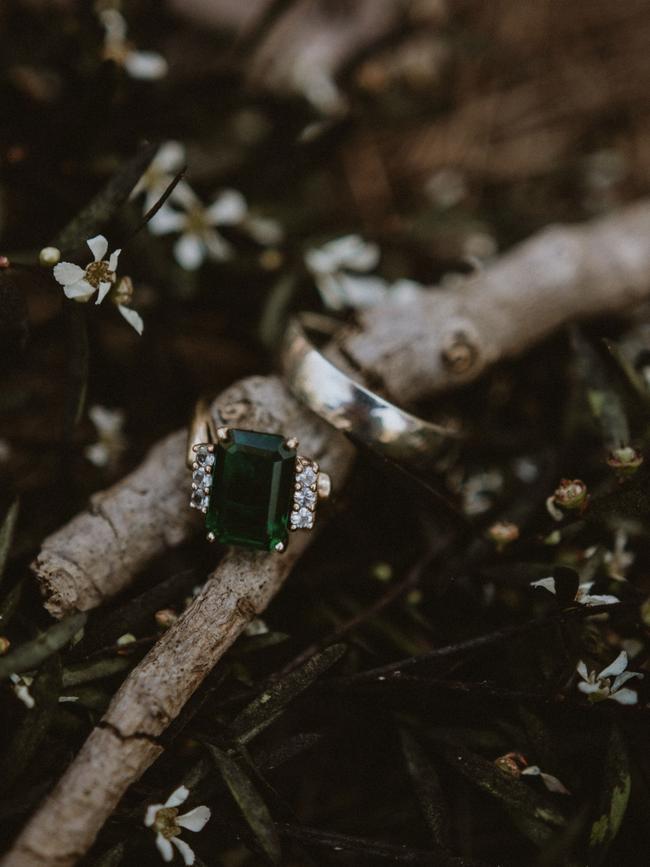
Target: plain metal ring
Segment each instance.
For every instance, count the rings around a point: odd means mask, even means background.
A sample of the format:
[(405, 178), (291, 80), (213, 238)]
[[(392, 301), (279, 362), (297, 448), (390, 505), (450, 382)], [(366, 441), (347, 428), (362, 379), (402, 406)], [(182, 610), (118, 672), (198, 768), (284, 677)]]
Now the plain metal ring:
[(356, 382), (327, 359), (317, 348), (310, 338), (311, 333), (334, 335), (333, 320), (322, 315), (304, 313), (291, 320), (286, 331), (281, 356), (281, 363), (287, 383), (294, 396), (334, 427), (388, 457), (400, 461), (411, 461), (415, 458), (430, 458), (439, 456), (441, 449), (459, 439), (459, 432), (424, 420), (407, 412)]

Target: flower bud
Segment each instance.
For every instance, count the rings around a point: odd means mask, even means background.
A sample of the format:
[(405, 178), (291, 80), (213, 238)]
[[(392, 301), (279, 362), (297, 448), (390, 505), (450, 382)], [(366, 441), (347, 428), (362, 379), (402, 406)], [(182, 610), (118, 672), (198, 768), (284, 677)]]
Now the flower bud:
[(621, 477), (625, 477), (633, 475), (643, 462), (644, 458), (640, 451), (630, 446), (623, 446), (611, 451), (608, 456), (607, 461), (608, 465)]
[(586, 504), (588, 492), (587, 487), (584, 482), (578, 479), (570, 480), (566, 479), (562, 479), (553, 496), (553, 501), (555, 505), (565, 510), (569, 510), (582, 509)]
[(157, 625), (162, 629), (167, 629), (173, 625), (178, 618), (177, 612), (170, 608), (162, 609), (156, 612), (154, 616)]
[(11, 264), (9, 259), (8, 257), (4, 255), (0, 255), (0, 269), (4, 269), (9, 268)]
[(11, 643), (5, 636), (0, 636), (0, 656), (4, 655), (9, 650)]
[(519, 538), (520, 533), (519, 528), (516, 524), (508, 522), (497, 522), (488, 529), (488, 537), (495, 543), (497, 550), (501, 551), (508, 544)]
[(61, 253), (59, 249), (52, 246), (42, 248), (39, 254), (39, 264), (46, 267), (52, 267), (58, 264), (61, 258)]
[(521, 776), (522, 769), (526, 767), (528, 763), (526, 759), (521, 753), (515, 752), (510, 752), (494, 760), (494, 764), (503, 772), (513, 777), (517, 778)]

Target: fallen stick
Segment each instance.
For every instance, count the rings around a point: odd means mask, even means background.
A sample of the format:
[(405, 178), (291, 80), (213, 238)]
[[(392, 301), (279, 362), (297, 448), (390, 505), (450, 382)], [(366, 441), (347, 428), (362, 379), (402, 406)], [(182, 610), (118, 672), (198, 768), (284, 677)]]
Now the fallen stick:
[[(650, 202), (644, 201), (608, 216), (582, 225), (550, 227), (532, 237), (453, 289), (419, 291), (410, 304), (386, 304), (360, 312), (357, 327), (343, 330), (338, 340), (341, 358), (373, 383), (381, 382), (385, 395), (399, 404), (420, 400), (478, 377), (492, 362), (521, 353), (566, 322), (625, 310), (650, 298)], [(45, 540), (33, 567), (50, 612), (58, 618), (72, 611), (90, 609), (125, 587), (147, 562), (190, 536), (198, 524), (187, 506), (187, 473), (183, 463), (184, 432), (179, 432), (158, 443), (140, 468), (108, 490), (92, 497), (90, 508)], [(220, 401), (223, 420), (237, 425), (237, 396)], [(242, 398), (265, 405), (264, 387)], [(276, 420), (280, 430), (293, 434), (291, 418)], [(300, 438), (306, 415), (295, 429)]]
[[(422, 293), (407, 309), (390, 304), (362, 315), (363, 332), (349, 332), (341, 339), (346, 358), (363, 370), (377, 369), (391, 394), (412, 400), (478, 376), (488, 363), (526, 349), (558, 325), (578, 317), (618, 311), (645, 300), (650, 293), (650, 205), (645, 203), (582, 228), (549, 229), (514, 250), (454, 292)], [(157, 739), (249, 621), (270, 602), (310, 538), (293, 539), (288, 554), (278, 557), (232, 552), (222, 561), (194, 602), (127, 678), (101, 721), (50, 796), (28, 823), (2, 862), (3, 867), (72, 866), (85, 852), (129, 785), (154, 761), (162, 749)], [(59, 593), (59, 614), (73, 597), (78, 608), (94, 569), (103, 557), (112, 557), (113, 568), (124, 571), (103, 587), (95, 573), (92, 599), (97, 600), (126, 585), (140, 565), (192, 531), (189, 520), (175, 512), (185, 507), (187, 474), (183, 468), (183, 435), (179, 432), (163, 442), (139, 470), (95, 500), (95, 514), (84, 513), (46, 541), (35, 568), (44, 572), (49, 561), (46, 552), (55, 552), (70, 588), (64, 597), (54, 569), (47, 568), (50, 591)], [(213, 406), (217, 422), (297, 434), (306, 453), (318, 459), (339, 489), (352, 460), (348, 443), (294, 401), (277, 378), (253, 378), (230, 388)], [(153, 531), (140, 511), (144, 504), (169, 520), (169, 526)], [(92, 519), (108, 526), (114, 537), (104, 528), (100, 550), (95, 552)], [(118, 503), (128, 505), (129, 519), (119, 514)], [(67, 560), (70, 556), (76, 571), (72, 574)], [(120, 545), (119, 557), (111, 550)]]
[[(308, 544), (312, 533), (293, 534), (285, 555), (232, 551), (221, 561), (195, 600), (132, 672), (115, 695), (107, 711), (51, 794), (35, 813), (1, 863), (3, 867), (36, 867), (72, 865), (82, 857), (130, 784), (139, 777), (163, 750), (157, 739), (252, 618), (265, 609)], [(301, 453), (314, 457), (331, 476), (335, 491), (340, 488), (352, 462), (352, 448), (346, 440), (297, 404), (277, 377), (247, 379), (227, 390), (213, 405), (215, 420), (254, 429), (281, 430), (299, 438)], [(185, 443), (181, 434), (174, 434), (144, 462), (151, 477), (154, 455), (165, 455), (173, 465), (159, 468), (159, 474), (170, 473), (166, 486), (179, 475), (177, 464), (185, 461)], [(185, 470), (182, 480), (182, 509), (188, 510), (189, 473)], [(171, 444), (178, 443), (179, 455), (172, 453)], [(143, 479), (143, 471), (138, 471), (131, 478)]]

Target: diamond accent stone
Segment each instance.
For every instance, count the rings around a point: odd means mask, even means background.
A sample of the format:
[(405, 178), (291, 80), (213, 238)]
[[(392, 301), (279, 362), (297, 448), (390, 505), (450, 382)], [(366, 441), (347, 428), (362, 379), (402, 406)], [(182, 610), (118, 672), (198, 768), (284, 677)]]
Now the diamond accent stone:
[(193, 472), (192, 481), (200, 487), (210, 487), (212, 480), (212, 475), (206, 472), (206, 467), (200, 466)]
[(314, 522), (314, 515), (307, 507), (303, 507), (296, 511), (292, 512), (290, 519), (292, 527), (299, 529), (312, 529)]
[(303, 486), (300, 490), (295, 493), (294, 502), (300, 506), (305, 506), (307, 507), (315, 505), (317, 500), (317, 494), (308, 487)]
[(195, 459), (197, 463), (201, 466), (213, 466), (215, 462), (215, 457), (214, 453), (210, 452), (206, 446), (200, 446), (196, 452)]
[(302, 484), (308, 486), (308, 487), (316, 483), (317, 475), (313, 468), (309, 466), (302, 469), (297, 475), (296, 480)]
[(198, 489), (193, 492), (190, 503), (192, 507), (200, 509), (207, 508), (208, 502), (208, 496), (202, 490)]

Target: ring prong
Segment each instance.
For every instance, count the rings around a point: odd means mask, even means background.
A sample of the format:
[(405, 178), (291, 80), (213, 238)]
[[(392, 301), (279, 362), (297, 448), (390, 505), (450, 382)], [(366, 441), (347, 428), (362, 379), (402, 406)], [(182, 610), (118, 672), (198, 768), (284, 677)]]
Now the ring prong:
[(275, 546), (275, 548), (276, 552), (280, 553), (284, 552), (286, 547), (284, 543), (282, 542), (278, 542)]
[(297, 438), (293, 437), (291, 437), (285, 441), (285, 446), (290, 449), (294, 450), (298, 448), (299, 442)]
[(214, 534), (215, 533), (209, 532), (206, 537), (208, 542), (213, 543), (216, 539), (216, 538)]
[(218, 440), (225, 443), (228, 439), (229, 435), (229, 429), (226, 427), (219, 427), (216, 432)]

